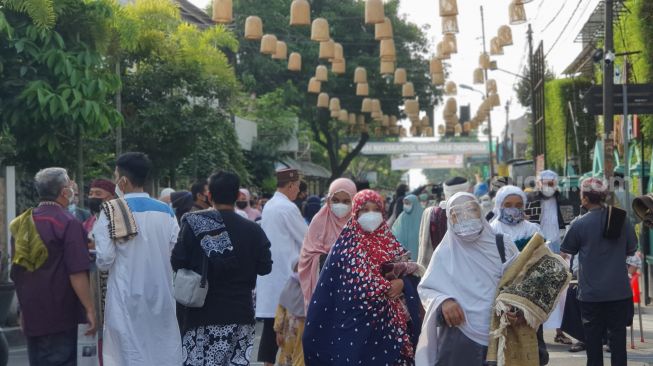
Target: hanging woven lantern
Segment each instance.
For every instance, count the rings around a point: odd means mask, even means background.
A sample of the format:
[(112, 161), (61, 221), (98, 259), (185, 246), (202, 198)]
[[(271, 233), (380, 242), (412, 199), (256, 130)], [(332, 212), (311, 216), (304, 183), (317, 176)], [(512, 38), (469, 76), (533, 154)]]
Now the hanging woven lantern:
[(501, 106), (501, 101), (499, 96), (498, 93), (493, 93), (489, 95), (490, 102), (493, 107), (497, 107)]
[(509, 17), (511, 25), (519, 25), (525, 23), (527, 20), (525, 9), (523, 2), (515, 0), (509, 5)]
[(329, 41), (330, 39), (329, 24), (327, 20), (323, 18), (317, 18), (312, 22), (311, 33), (311, 41), (322, 42)]
[(346, 61), (343, 59), (339, 60), (334, 60), (332, 64), (332, 68), (331, 71), (336, 75), (344, 75), (346, 72)]
[(311, 77), (308, 84), (308, 93), (317, 94), (319, 94), (321, 91), (321, 82), (316, 79), (315, 77)]
[(244, 38), (248, 40), (260, 40), (263, 35), (263, 24), (261, 18), (257, 16), (250, 16), (246, 18), (245, 27)]
[(443, 65), (441, 60), (435, 57), (433, 57), (430, 61), (430, 74), (443, 73)]
[(457, 16), (446, 16), (448, 17), (443, 17), (441, 18), (442, 28), (442, 34), (455, 34), (459, 32), (459, 28), (457, 18)]
[(445, 135), (445, 126), (443, 125), (438, 125), (438, 134), (442, 136), (443, 135)]
[(441, 86), (445, 84), (445, 77), (444, 73), (434, 73), (436, 74), (431, 74), (432, 84), (437, 86)]
[(391, 135), (395, 135), (395, 136), (400, 134), (400, 130), (399, 126), (392, 126), (389, 128), (389, 132)]
[(362, 102), (361, 108), (361, 112), (364, 113), (371, 113), (372, 111), (372, 99), (370, 98), (364, 98)]
[(491, 64), (490, 56), (486, 53), (482, 53), (479, 57), (479, 67), (480, 67), (487, 70), (488, 69), (490, 68)]
[(320, 108), (328, 108), (329, 106), (330, 99), (328, 94), (326, 93), (320, 93), (318, 96), (317, 103), (317, 107)]
[(443, 38), (443, 41), (446, 45), (447, 50), (449, 54), (456, 54), (458, 50), (457, 47), (457, 39), (455, 34), (448, 33), (450, 34), (445, 34)]
[(454, 128), (454, 131), (456, 135), (460, 135), (462, 132), (462, 126), (460, 124), (456, 124)]
[(484, 78), (485, 78), (484, 74), (484, 70), (481, 68), (477, 68), (474, 70), (473, 79), (473, 84), (479, 85), (484, 83)]
[(337, 110), (335, 111), (330, 111), (330, 117), (333, 118), (339, 118), (340, 112), (341, 111)]
[(499, 28), (498, 32), (498, 36), (500, 40), (502, 47), (509, 46), (513, 45), (513, 40), (512, 31), (510, 27), (506, 25), (504, 25)]
[(386, 115), (383, 115), (382, 122), (382, 126), (387, 127), (391, 126), (390, 125), (390, 117)]
[(294, 52), (290, 54), (288, 62), (288, 70), (290, 71), (297, 72), (301, 71), (302, 65), (302, 61), (301, 54), (297, 53), (298, 52)]
[(489, 94), (498, 92), (497, 83), (495, 79), (488, 79), (486, 83), (486, 92)]
[(260, 52), (265, 55), (274, 55), (276, 52), (277, 41), (277, 37), (275, 35), (267, 34), (262, 37), (261, 41)]
[[(360, 114), (362, 115), (357, 115), (357, 120), (356, 122), (358, 126), (362, 126), (366, 124), (366, 122), (365, 115), (364, 115)], [(370, 100), (370, 113), (371, 111), (371, 98)]]
[(233, 5), (232, 0), (213, 0), (213, 7), (212, 20), (217, 23), (223, 23), (221, 24), (231, 23), (233, 20)]
[(458, 10), (457, 1), (455, 0), (440, 0), (439, 3), (439, 7), (440, 15), (441, 17), (450, 16), (454, 16), (458, 15)]
[(384, 4), (382, 0), (367, 0), (365, 4), (365, 24), (376, 24), (383, 23), (385, 18), (384, 8)]
[(425, 115), (421, 120), (420, 123), (422, 127), (427, 127), (431, 126), (430, 118), (429, 117)]
[(348, 122), (349, 116), (349, 114), (347, 110), (346, 109), (342, 109), (339, 113), (338, 120), (341, 122)]
[(408, 82), (402, 85), (402, 97), (407, 98), (413, 98), (415, 95), (415, 91), (414, 86), (412, 82)]
[(394, 84), (397, 85), (402, 85), (407, 82), (407, 74), (406, 69), (402, 68), (398, 68), (395, 70), (394, 77)]
[(357, 120), (357, 117), (355, 113), (349, 113), (348, 120), (348, 124), (351, 125), (355, 125)]
[(394, 74), (395, 70), (395, 63), (390, 61), (381, 61), (380, 66), (380, 74), (384, 76)]
[(483, 100), (483, 101), (480, 108), (481, 110), (489, 113), (493, 108), (493, 106), (491, 100), (488, 98), (487, 98)]
[(392, 39), (393, 37), (393, 30), (392, 23), (390, 19), (386, 17), (383, 23), (379, 23), (375, 25), (375, 38), (378, 42), (379, 41), (386, 39)]
[(469, 133), (471, 130), (471, 123), (468, 121), (463, 123), (463, 132), (465, 133)]
[(457, 114), (458, 107), (456, 98), (451, 97), (445, 102), (445, 106), (444, 110), (447, 114), (448, 115), (453, 115)]
[(381, 103), (379, 99), (372, 99), (372, 112), (377, 112), (382, 113)]
[(425, 136), (428, 137), (434, 137), (434, 131), (432, 127), (427, 127), (425, 130)]
[[(340, 60), (344, 59), (344, 50), (342, 44), (336, 42), (333, 46), (334, 53), (333, 60)], [(332, 62), (336, 62), (331, 60), (330, 60)]]
[(320, 42), (319, 51), (319, 59), (331, 59), (335, 57), (335, 43), (331, 38), (330, 40), (322, 42)]
[(409, 120), (411, 121), (411, 125), (417, 127), (419, 127), (419, 121), (420, 123), (419, 116), (419, 110), (417, 113), (409, 115)]
[(419, 102), (415, 99), (407, 99), (409, 100), (405, 100), (405, 102), (404, 106), (405, 112), (408, 116), (412, 116), (419, 115)]
[(367, 72), (365, 68), (363, 67), (357, 67), (355, 70), (354, 78), (354, 82), (357, 83), (367, 83)]
[(341, 109), (340, 102), (339, 98), (331, 98), (329, 102), (329, 110), (332, 111), (340, 111)]
[(307, 26), (311, 24), (310, 19), (310, 3), (306, 0), (294, 0), (291, 5), (290, 14), (290, 26)]
[(401, 127), (399, 129), (399, 137), (403, 138), (407, 137), (407, 132), (405, 128)]
[(373, 120), (378, 121), (381, 119), (382, 119), (383, 115), (381, 111), (375, 111), (373, 110), (370, 114), (370, 116)]
[(497, 37), (492, 37), (490, 45), (491, 45), (491, 49), (490, 54), (493, 55), (503, 55), (504, 53), (502, 45), (501, 47), (500, 39)]
[(410, 131), (411, 136), (417, 136), (417, 129), (416, 127), (412, 127), (411, 126)]
[(396, 61), (396, 56), (395, 43), (393, 39), (385, 39), (380, 42), (380, 57), (382, 61), (389, 61), (393, 62)]
[(397, 125), (398, 121), (398, 120), (397, 116), (393, 115), (394, 116), (390, 116), (390, 124), (393, 126)]
[(315, 72), (315, 76), (318, 81), (324, 82), (328, 81), (328, 71), (325, 65), (318, 65)]
[(356, 87), (356, 95), (359, 96), (368, 96), (369, 94), (369, 84), (365, 83), (358, 83)]
[(287, 55), (287, 45), (286, 43), (282, 41), (278, 41), (276, 46), (276, 50), (274, 55), (272, 55), (272, 59), (281, 60), (286, 60), (288, 56)]
[(450, 59), (450, 55), (447, 51), (447, 45), (442, 41), (437, 44), (437, 55), (436, 57), (441, 60), (443, 60)]
[(451, 81), (450, 81), (446, 83), (445, 90), (445, 94), (451, 96), (456, 95), (457, 93), (457, 86), (455, 82)]

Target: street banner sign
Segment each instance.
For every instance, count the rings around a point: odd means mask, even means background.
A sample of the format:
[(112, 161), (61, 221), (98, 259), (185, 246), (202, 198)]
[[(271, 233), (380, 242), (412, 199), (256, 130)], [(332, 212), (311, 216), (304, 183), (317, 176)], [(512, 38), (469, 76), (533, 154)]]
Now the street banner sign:
[[(628, 114), (653, 114), (653, 84), (627, 84), (627, 92)], [(592, 87), (583, 97), (587, 113), (594, 115), (603, 115), (603, 94), (602, 85), (598, 85)], [(623, 87), (620, 83), (614, 86), (614, 96), (613, 100), (614, 110), (614, 114), (623, 114), (624, 110), (623, 95)]]
[(464, 167), (464, 155), (426, 155), (424, 156), (417, 156), (402, 158), (392, 159), (391, 164), (392, 170), (427, 169), (455, 169)]
[[(381, 155), (420, 154), (453, 154), (476, 155), (488, 153), (488, 144), (485, 142), (430, 142), (426, 143), (420, 142), (368, 142), (360, 152), (364, 155)], [(351, 148), (355, 147), (354, 143)]]

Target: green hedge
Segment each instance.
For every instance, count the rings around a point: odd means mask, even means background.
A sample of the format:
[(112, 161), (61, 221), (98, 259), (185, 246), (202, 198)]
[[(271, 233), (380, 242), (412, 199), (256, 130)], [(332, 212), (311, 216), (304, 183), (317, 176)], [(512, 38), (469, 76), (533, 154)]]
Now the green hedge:
[[(593, 148), (597, 130), (595, 119), (582, 111), (583, 106), (578, 97), (580, 91), (588, 90), (590, 83), (587, 79), (556, 79), (545, 83), (546, 104), (545, 108), (546, 120), (546, 149), (548, 169), (553, 169), (560, 172), (564, 171), (565, 163), (565, 148), (568, 148), (569, 157), (578, 157), (580, 164), (581, 173), (591, 169), (592, 159), (590, 155), (591, 148)], [(568, 102), (571, 101), (574, 111), (579, 123), (577, 129), (580, 151), (577, 151), (572, 119), (569, 112)], [(567, 136), (567, 144), (564, 143)], [(574, 92), (576, 96), (574, 101)]]

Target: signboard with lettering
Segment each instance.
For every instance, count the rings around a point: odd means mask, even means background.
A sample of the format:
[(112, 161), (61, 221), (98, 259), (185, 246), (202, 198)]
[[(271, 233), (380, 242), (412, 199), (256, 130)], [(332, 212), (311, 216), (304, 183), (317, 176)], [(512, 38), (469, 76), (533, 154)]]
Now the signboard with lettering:
[(464, 168), (464, 155), (426, 155), (424, 156), (417, 156), (402, 158), (392, 159), (391, 166), (393, 170), (426, 169), (447, 169)]
[[(418, 153), (425, 154), (455, 154), (476, 155), (488, 153), (488, 144), (485, 142), (433, 142), (427, 143), (419, 142), (368, 142), (360, 152), (365, 155), (393, 155)], [(352, 147), (354, 149), (355, 143)]]

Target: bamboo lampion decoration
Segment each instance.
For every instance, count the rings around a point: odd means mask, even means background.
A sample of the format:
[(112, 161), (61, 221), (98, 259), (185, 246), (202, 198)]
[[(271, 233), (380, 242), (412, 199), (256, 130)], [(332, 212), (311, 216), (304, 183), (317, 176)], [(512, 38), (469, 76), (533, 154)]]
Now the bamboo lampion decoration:
[(445, 17), (442, 17), (441, 21), (442, 23), (442, 34), (456, 34), (459, 32), (459, 28), (457, 18), (457, 16), (449, 16)]
[(447, 45), (442, 41), (437, 44), (436, 50), (437, 54), (436, 57), (441, 60), (443, 60), (450, 59), (450, 55), (447, 51)]
[(398, 68), (395, 70), (394, 77), (394, 84), (397, 85), (402, 85), (407, 82), (407, 73), (406, 69), (402, 68)]
[(431, 126), (430, 118), (429, 117), (425, 115), (421, 120), (420, 123), (422, 127), (427, 127)]
[(384, 76), (389, 75), (393, 75), (395, 70), (395, 63), (391, 61), (383, 61), (383, 59), (380, 63), (380, 74)]
[(417, 136), (417, 128), (413, 126), (413, 127), (410, 128), (410, 132), (411, 136)]
[(470, 132), (472, 128), (471, 127), (471, 123), (468, 121), (463, 123), (463, 132), (468, 133)]
[(381, 127), (375, 127), (374, 129), (374, 133), (375, 137), (380, 138), (382, 137), (382, 131)]
[(434, 131), (432, 127), (426, 127), (425, 130), (425, 136), (428, 137), (434, 137)]
[(372, 99), (370, 98), (364, 98), (362, 102), (361, 108), (361, 112), (364, 113), (371, 113), (372, 111)]
[(451, 81), (450, 81), (446, 83), (445, 90), (445, 95), (447, 95), (452, 96), (457, 94), (457, 86), (455, 82)]
[(302, 59), (301, 54), (297, 52), (294, 52), (290, 54), (288, 62), (288, 70), (290, 71), (297, 72), (301, 71), (302, 67)]
[(277, 41), (276, 49), (275, 54), (272, 55), (272, 59), (279, 60), (285, 60), (288, 58), (287, 51), (288, 51), (286, 42), (281, 41)]
[(456, 98), (451, 97), (446, 100), (445, 105), (444, 112), (445, 112), (449, 115), (454, 115), (457, 113), (458, 107)]
[(232, 0), (213, 0), (213, 5), (212, 20), (217, 23), (225, 24), (233, 22), (233, 4)]
[(482, 53), (479, 57), (479, 67), (486, 70), (489, 69), (490, 69), (491, 63), (490, 56), (486, 53)]
[(436, 74), (431, 74), (432, 84), (437, 86), (441, 86), (445, 84), (445, 77), (444, 73), (434, 73)]
[(390, 125), (390, 117), (387, 115), (383, 115), (382, 122), (382, 126), (387, 127), (391, 126)]
[(498, 36), (503, 47), (513, 45), (513, 40), (512, 31), (509, 25), (504, 25), (499, 28), (498, 32)]
[(455, 133), (456, 135), (460, 135), (462, 132), (462, 126), (460, 124), (456, 124), (454, 128)]
[(525, 23), (527, 20), (524, 4), (522, 1), (517, 0), (513, 0), (509, 7), (509, 17), (511, 25), (519, 25)]
[(367, 72), (365, 68), (363, 67), (358, 67), (355, 69), (354, 78), (354, 82), (357, 83), (367, 83)]
[(363, 97), (369, 96), (369, 84), (365, 83), (358, 83), (356, 86), (356, 96), (365, 96)]
[(310, 3), (306, 0), (294, 0), (291, 5), (290, 14), (290, 26), (307, 26), (311, 24), (310, 17)]
[(379, 99), (372, 99), (372, 112), (377, 112), (382, 113), (381, 103)]
[(334, 98), (336, 97), (332, 98), (331, 98), (329, 102), (329, 110), (332, 111), (338, 111), (338, 113), (341, 109), (340, 102), (339, 98)]
[(483, 100), (483, 101), (480, 108), (483, 111), (488, 112), (488, 113), (492, 111), (493, 107), (491, 100), (488, 98), (487, 98)]
[(491, 48), (490, 54), (493, 55), (503, 55), (504, 53), (503, 48), (501, 45), (500, 39), (497, 37), (493, 37), (491, 40), (491, 45), (490, 50)]
[(393, 62), (396, 61), (396, 52), (394, 39), (385, 39), (380, 42), (380, 57), (382, 61), (389, 61)]
[(277, 43), (278, 41), (276, 36), (271, 34), (267, 34), (263, 36), (261, 40), (260, 53), (266, 55), (274, 55), (276, 52)]
[(497, 83), (495, 79), (488, 79), (486, 83), (486, 92), (487, 94), (496, 93), (498, 92)]
[(414, 86), (412, 82), (406, 82), (402, 87), (402, 97), (405, 98), (411, 98), (415, 97), (415, 91)]
[(244, 38), (247, 40), (260, 40), (263, 35), (263, 24), (261, 18), (257, 16), (250, 16), (246, 18), (245, 27)]
[[(344, 50), (342, 44), (335, 42), (333, 47), (334, 51), (334, 55), (333, 58), (335, 60), (340, 60), (344, 59)], [(336, 61), (331, 61), (334, 62)]]
[(348, 122), (348, 118), (349, 114), (347, 110), (345, 109), (341, 109), (339, 112), (338, 120), (341, 122)]
[(405, 112), (408, 116), (414, 116), (419, 115), (419, 102), (415, 99), (407, 99), (409, 100), (405, 100), (404, 106)]
[(357, 117), (355, 113), (349, 113), (348, 120), (348, 124), (351, 125), (356, 125)]
[(474, 70), (473, 79), (473, 84), (477, 85), (482, 84), (484, 83), (485, 79), (484, 70), (481, 68), (477, 68)]
[[(357, 119), (356, 122), (358, 126), (362, 126), (366, 124), (366, 120), (364, 115), (360, 114), (362, 115), (357, 115)], [(371, 104), (370, 107), (371, 109)], [(371, 103), (371, 100), (370, 101)]]
[(398, 126), (391, 126), (389, 129), (389, 133), (393, 135), (397, 135), (400, 134), (400, 127)]
[(328, 69), (323, 65), (318, 65), (316, 68), (315, 75), (316, 79), (321, 82), (325, 82), (328, 81)]
[(439, 3), (439, 13), (441, 17), (450, 16), (454, 16), (458, 15), (458, 10), (457, 1), (455, 0), (440, 0)]
[(498, 93), (493, 93), (489, 95), (489, 99), (491, 104), (493, 107), (497, 107), (501, 106), (501, 102), (500, 97)]
[(332, 38), (330, 40), (322, 42), (320, 42), (319, 51), (319, 59), (325, 59), (327, 60), (335, 58), (335, 43)]
[(328, 41), (332, 38), (330, 38), (329, 24), (327, 20), (323, 18), (317, 18), (312, 22), (311, 33), (311, 41), (322, 42)]
[(443, 38), (443, 42), (446, 44), (446, 48), (449, 54), (455, 54), (458, 52), (456, 35), (455, 34), (447, 33), (449, 34), (445, 34)]
[(321, 82), (316, 79), (318, 78), (314, 77), (311, 77), (308, 84), (308, 93), (315, 94), (319, 94), (321, 91)]
[(335, 111), (330, 111), (330, 117), (333, 118), (339, 118), (340, 112), (339, 110)]
[(366, 0), (365, 7), (365, 24), (376, 24), (383, 23), (385, 19), (384, 5), (383, 0)]
[(336, 75), (344, 75), (346, 72), (346, 60), (343, 59), (337, 60), (334, 59), (332, 63), (332, 72)]
[(382, 118), (383, 115), (382, 112), (373, 110), (370, 114), (371, 118), (376, 121), (377, 121)]
[(329, 106), (330, 99), (328, 94), (326, 93), (320, 93), (318, 96), (317, 103), (317, 107), (320, 108), (328, 108)]
[(375, 24), (375, 40), (379, 41), (387, 39), (393, 39), (393, 28), (391, 20), (389, 18), (385, 17), (382, 23)]
[(396, 126), (398, 122), (398, 120), (397, 116), (393, 115), (394, 116), (390, 116), (390, 123), (392, 126)]
[(430, 69), (430, 74), (443, 73), (443, 65), (441, 60), (435, 57), (434, 57), (430, 59), (430, 64), (429, 71)]

